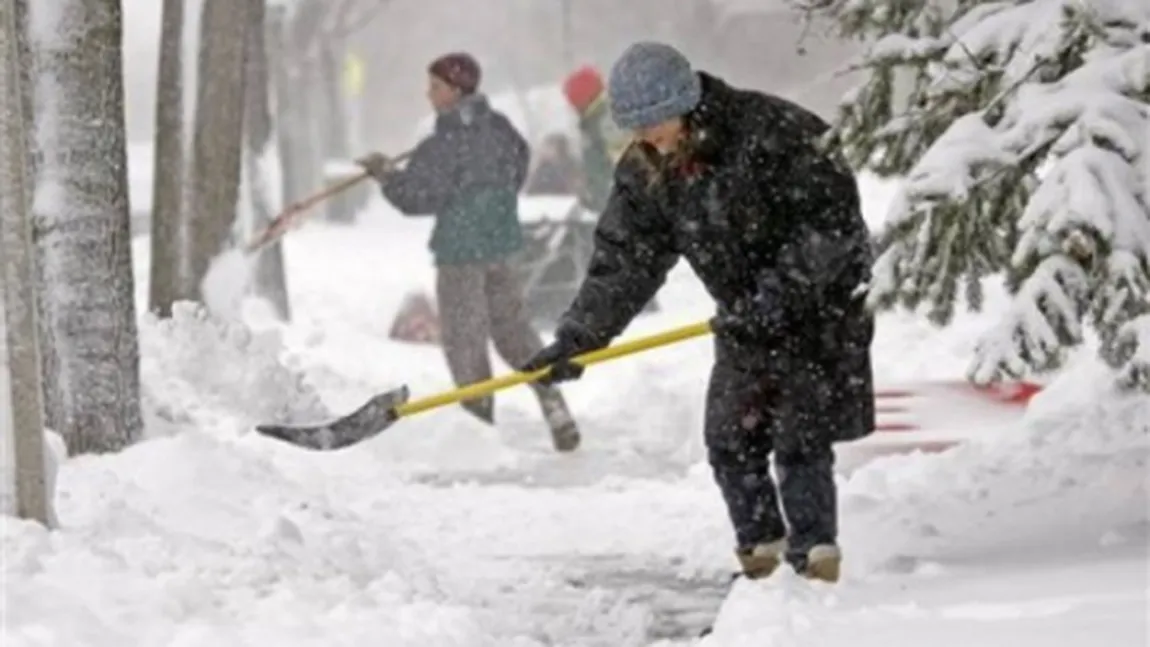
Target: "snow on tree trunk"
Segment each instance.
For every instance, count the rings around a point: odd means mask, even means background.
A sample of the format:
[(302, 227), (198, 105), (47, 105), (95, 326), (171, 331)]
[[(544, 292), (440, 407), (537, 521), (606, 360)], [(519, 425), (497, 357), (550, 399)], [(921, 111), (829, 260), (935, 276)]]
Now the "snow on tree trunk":
[(12, 514), (48, 525), (56, 525), (46, 471), (42, 405), (42, 385), (36, 316), (33, 261), (34, 255), (31, 233), (27, 144), (28, 116), (25, 98), (28, 94), (22, 69), (29, 61), (19, 46), (20, 20), (13, 5), (0, 6), (0, 263), (0, 422), (1, 474), (4, 482), (0, 485), (0, 514)]
[(249, 11), (253, 0), (204, 0), (201, 17), (195, 101), (195, 126), (192, 147), (190, 182), (191, 193), (189, 202), (190, 274), (199, 294), (197, 300), (204, 302), (201, 285), (213, 260), (224, 251), (236, 219), (242, 165), (245, 72), (244, 57)]
[[(266, 0), (257, 0), (250, 15), (249, 36), (246, 62), (245, 143), (242, 186), (245, 194), (242, 198), (248, 217), (243, 239), (248, 240), (265, 228), (280, 210), (279, 200), (282, 193), (279, 153), (273, 139), (274, 132), (270, 91), (270, 67), (266, 42)], [(281, 241), (277, 241), (260, 251), (255, 270), (255, 292), (270, 303), (281, 320), (287, 321), (291, 318)]]
[[(982, 279), (1002, 273), (1014, 298), (1010, 313), (980, 343), (969, 375), (978, 383), (1058, 368), (1068, 348), (1083, 343), (1086, 324), (1099, 332), (1101, 356), (1121, 371), (1128, 386), (1147, 370), (1148, 328), (1140, 318), (1150, 312), (1150, 140), (1150, 4), (1142, 0), (1033, 0), (1020, 2), (880, 3), (863, 0), (840, 0), (835, 8), (847, 33), (877, 38), (859, 65), (870, 74), (860, 87), (845, 98), (830, 141), (841, 143), (854, 163), (907, 178), (888, 215), (870, 297), (872, 306), (925, 306), (935, 323), (948, 323), (962, 292), (970, 306), (980, 308)], [(893, 72), (909, 69), (914, 80), (907, 111), (894, 112)]]
[(62, 434), (71, 453), (114, 451), (131, 444), (141, 436), (139, 357), (131, 255), (121, 49), (122, 18), (119, 0), (57, 0), (28, 3), (28, 30), (35, 59), (35, 148), (38, 158), (32, 207), (38, 266), (38, 296), (45, 382), (44, 405), (48, 426)]
[(183, 192), (185, 183), (184, 146), (183, 52), (184, 0), (163, 0), (159, 59), (157, 79), (155, 149), (153, 181), (153, 203), (151, 233), (151, 262), (149, 286), (149, 311), (163, 318), (170, 317), (172, 304), (179, 299), (194, 299), (197, 294), (180, 291), (190, 283), (181, 276), (185, 268), (185, 260)]

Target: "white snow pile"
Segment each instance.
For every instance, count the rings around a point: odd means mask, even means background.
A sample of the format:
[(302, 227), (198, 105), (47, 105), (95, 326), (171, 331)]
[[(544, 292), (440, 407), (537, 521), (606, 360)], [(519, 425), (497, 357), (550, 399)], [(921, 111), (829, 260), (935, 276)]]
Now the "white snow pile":
[[(706, 647), (743, 647), (840, 644), (852, 629), (908, 624), (909, 619), (938, 622), (954, 619), (953, 609), (931, 608), (925, 602), (892, 609), (870, 602), (862, 611), (850, 608), (858, 588), (892, 576), (938, 578), (969, 564), (994, 564), (1013, 569), (1019, 561), (1061, 555), (1084, 556), (1120, 544), (1141, 545), (1150, 531), (1150, 479), (1150, 398), (1117, 391), (1104, 366), (1094, 363), (1072, 369), (1036, 397), (1018, 433), (984, 440), (973, 440), (948, 452), (930, 456), (908, 455), (879, 459), (853, 474), (840, 488), (845, 577), (835, 589), (806, 583), (787, 571), (764, 583), (742, 583), (733, 588), (720, 612), (713, 634), (701, 643)], [(984, 611), (983, 621), (1027, 615), (1018, 603)], [(1046, 599), (1042, 617), (1069, 611), (1079, 603)], [(993, 585), (978, 586), (987, 599), (993, 599)], [(891, 635), (880, 632), (874, 639), (884, 645)], [(1125, 617), (1122, 623), (1127, 631), (1134, 617)], [(1144, 599), (1127, 600), (1144, 608)]]
[(229, 248), (213, 258), (209, 265), (201, 284), (201, 290), (207, 307), (214, 313), (227, 319), (236, 320), (241, 318), (245, 301), (250, 292), (256, 256), (247, 254), (241, 248)]
[(62, 474), (58, 504), (64, 529), (50, 534), (34, 524), (9, 520), (0, 527), (5, 587), (4, 644), (36, 646), (157, 645), (178, 646), (290, 644), (324, 646), (369, 644), (455, 646), (472, 630), (466, 612), (445, 603), (418, 547), (380, 519), (373, 522), (349, 508), (347, 493), (315, 486), (321, 474), (286, 470), (264, 446), (246, 446), (195, 433), (145, 442), (119, 455), (72, 461)]
[(846, 521), (859, 534), (845, 539), (872, 548), (851, 556), (861, 570), (891, 560), (985, 556), (1035, 547), (1095, 545), (1109, 532), (1122, 530), (1147, 519), (1147, 460), (1150, 455), (1150, 398), (1121, 392), (1105, 376), (1105, 368), (1095, 363), (1071, 370), (1034, 398), (1019, 429), (1009, 435), (975, 440), (924, 461), (914, 456), (897, 456), (876, 461), (852, 475), (843, 492)]
[(241, 433), (257, 422), (281, 422), (322, 419), (329, 415), (318, 395), (306, 382), (304, 374), (287, 366), (282, 357), (285, 352), (280, 334), (276, 329), (256, 330), (241, 322), (215, 318), (205, 308), (189, 302), (174, 304), (171, 319), (159, 320), (149, 314), (144, 316), (140, 332), (142, 381), (148, 398), (147, 412), (152, 418), (149, 433), (164, 435), (178, 429), (231, 429), (232, 433)]
[[(215, 319), (193, 304), (179, 303), (168, 321), (144, 317), (140, 330), (148, 440), (116, 455), (79, 457), (64, 464), (54, 498), (63, 529), (50, 533), (35, 524), (5, 518), (0, 527), (0, 548), (6, 592), (2, 626), (5, 646), (164, 645), (168, 646), (293, 644), (314, 646), (378, 644), (444, 647), (474, 643), (471, 613), (446, 601), (421, 549), (387, 518), (354, 508), (355, 490), (395, 485), (369, 456), (342, 455), (325, 462), (245, 433), (256, 420), (327, 416), (315, 393), (279, 359), (284, 350), (278, 334)], [(329, 484), (329, 469), (344, 480)]]

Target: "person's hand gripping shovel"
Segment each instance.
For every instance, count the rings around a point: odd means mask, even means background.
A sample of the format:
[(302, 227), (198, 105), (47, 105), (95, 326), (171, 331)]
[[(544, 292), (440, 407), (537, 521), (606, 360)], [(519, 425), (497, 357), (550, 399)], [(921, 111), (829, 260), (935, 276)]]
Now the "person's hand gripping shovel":
[[(422, 412), (468, 400), (481, 398), (514, 386), (535, 382), (549, 383), (577, 377), (586, 367), (711, 333), (711, 323), (706, 321), (635, 339), (579, 355), (568, 361), (558, 356), (563, 354), (561, 350), (554, 351), (558, 361), (548, 366), (509, 374), (416, 400), (410, 400), (409, 389), (405, 386), (376, 395), (358, 409), (339, 419), (311, 425), (289, 425), (269, 424), (256, 426), (256, 431), (260, 434), (308, 449), (323, 451), (335, 450), (351, 446), (382, 433), (398, 420)], [(537, 360), (546, 362), (546, 355)]]

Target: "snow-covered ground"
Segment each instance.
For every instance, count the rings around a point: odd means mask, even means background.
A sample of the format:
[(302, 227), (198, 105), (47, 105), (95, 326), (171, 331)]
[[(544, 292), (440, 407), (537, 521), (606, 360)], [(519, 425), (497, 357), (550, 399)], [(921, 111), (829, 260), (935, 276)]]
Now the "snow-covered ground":
[[(391, 343), (386, 332), (405, 292), (430, 284), (425, 219), (403, 219), (377, 202), (353, 229), (314, 224), (291, 234), (285, 246), (296, 322), (280, 330), (249, 302), (244, 325), (209, 321), (187, 309), (168, 322), (145, 321), (141, 331), (149, 440), (115, 456), (69, 459), (58, 473), (59, 532), (5, 518), (3, 525), (3, 646), (140, 647), (324, 646), (499, 647), (682, 645), (719, 615), (707, 647), (794, 645), (1042, 645), (1148, 645), (1147, 457), (1150, 446), (1150, 401), (1113, 396), (1098, 368), (1085, 362), (1038, 397), (1024, 421), (1006, 430), (971, 429), (973, 440), (944, 454), (881, 457), (842, 477), (841, 503), (846, 572), (838, 588), (814, 586), (783, 574), (768, 582), (729, 584), (731, 538), (719, 496), (702, 461), (700, 430), (710, 344), (702, 339), (594, 369), (566, 390), (584, 430), (585, 445), (576, 456), (557, 456), (525, 388), (498, 397), (499, 430), (488, 429), (453, 408), (422, 414), (353, 449), (329, 454), (303, 452), (249, 433), (257, 420), (314, 418), (355, 407), (371, 394), (406, 383), (419, 396), (450, 386), (438, 348)], [(969, 314), (941, 333), (907, 315), (882, 317), (874, 354), (880, 383), (961, 375), (985, 319)], [(686, 267), (678, 267), (662, 296), (663, 311), (636, 322), (629, 335), (707, 317), (709, 304)], [(879, 220), (890, 189), (867, 181), (868, 213)], [(136, 239), (140, 295), (146, 294), (147, 240)]]

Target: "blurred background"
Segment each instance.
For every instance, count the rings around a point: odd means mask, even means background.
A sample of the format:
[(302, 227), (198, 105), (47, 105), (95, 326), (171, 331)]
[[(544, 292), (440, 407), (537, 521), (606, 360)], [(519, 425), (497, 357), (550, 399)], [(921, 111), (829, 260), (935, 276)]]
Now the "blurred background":
[[(629, 43), (641, 39), (660, 39), (678, 46), (701, 67), (742, 85), (781, 94), (828, 116), (851, 81), (839, 72), (858, 46), (835, 38), (826, 24), (804, 24), (804, 15), (785, 0), (359, 0), (295, 0), (276, 3), (296, 13), (311, 1), (327, 18), (302, 21), (297, 29), (326, 25), (326, 39), (341, 67), (342, 89), (348, 110), (350, 154), (371, 150), (398, 151), (413, 143), (430, 111), (424, 97), (427, 61), (447, 51), (464, 50), (476, 56), (484, 67), (484, 90), (506, 109), (508, 102), (519, 103), (519, 120), (536, 142), (554, 125), (561, 79), (577, 65), (591, 63), (605, 70)], [(125, 0), (125, 53), (129, 138), (134, 142), (150, 142), (153, 137), (161, 0)], [(285, 39), (285, 47), (306, 47), (311, 37), (304, 29)], [(200, 1), (186, 3), (186, 23), (196, 23)], [(312, 94), (297, 83), (293, 92), (303, 102)], [(350, 24), (337, 25), (332, 15), (345, 10)], [(195, 41), (195, 31), (188, 29), (185, 41)]]

